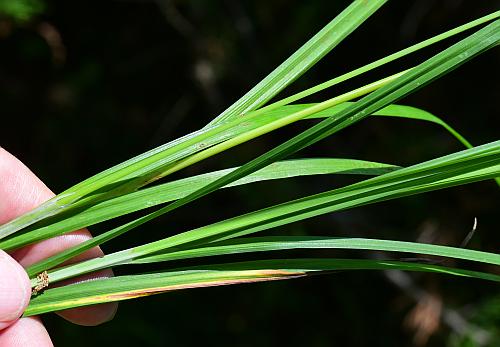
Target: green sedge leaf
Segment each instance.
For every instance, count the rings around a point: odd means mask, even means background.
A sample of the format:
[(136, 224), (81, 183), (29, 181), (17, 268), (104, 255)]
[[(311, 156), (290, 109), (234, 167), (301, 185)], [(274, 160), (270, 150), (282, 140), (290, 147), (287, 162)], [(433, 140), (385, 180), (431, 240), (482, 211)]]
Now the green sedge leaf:
[(500, 276), (492, 274), (433, 265), (385, 260), (333, 259), (284, 259), (282, 260), (267, 260), (215, 265), (203, 266), (182, 270), (127, 276), (120, 276), (80, 283), (54, 288), (50, 288), (32, 298), (24, 314), (25, 317), (49, 312), (102, 303), (132, 299), (175, 290), (204, 287), (287, 279), (333, 271), (354, 270), (397, 270), (431, 272), (500, 282)]
[(127, 264), (142, 264), (203, 257), (254, 252), (264, 252), (297, 249), (344, 249), (401, 252), (445, 257), (485, 263), (495, 265), (500, 265), (500, 254), (498, 254), (448, 246), (401, 241), (343, 237), (284, 236), (240, 238), (211, 243), (199, 247), (179, 250), (172, 250), (168, 252), (141, 257), (133, 260)]

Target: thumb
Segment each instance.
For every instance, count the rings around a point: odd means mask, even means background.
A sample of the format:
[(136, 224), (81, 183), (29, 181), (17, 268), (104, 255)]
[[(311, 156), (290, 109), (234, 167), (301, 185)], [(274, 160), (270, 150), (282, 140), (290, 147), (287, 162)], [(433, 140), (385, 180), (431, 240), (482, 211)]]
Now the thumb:
[(31, 293), (31, 285), (28, 277), (21, 265), (20, 265), (4, 251), (0, 250), (0, 330), (4, 329), (18, 319), (22, 314), (26, 308), (30, 299)]

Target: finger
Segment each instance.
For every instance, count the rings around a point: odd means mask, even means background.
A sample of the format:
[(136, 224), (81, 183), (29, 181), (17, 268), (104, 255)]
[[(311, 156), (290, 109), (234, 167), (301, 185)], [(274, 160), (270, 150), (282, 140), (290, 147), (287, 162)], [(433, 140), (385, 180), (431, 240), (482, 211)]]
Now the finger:
[(22, 315), (28, 304), (31, 294), (31, 287), (29, 279), (25, 271), (16, 261), (3, 251), (0, 250), (0, 330), (6, 328), (17, 320)]
[[(16, 158), (4, 150), (0, 148), (0, 190), (1, 199), (0, 204), (0, 225), (34, 208), (54, 196), (41, 180)], [(53, 255), (67, 248), (91, 238), (90, 233), (86, 230), (81, 230), (63, 235), (28, 246), (13, 253), (13, 257), (23, 265), (27, 266)], [(111, 303), (88, 308), (71, 310), (71, 312), (62, 312), (62, 316), (77, 324), (90, 325), (96, 325), (109, 320), (114, 316), (117, 308), (117, 303)], [(71, 261), (86, 259), (103, 256), (103, 252), (98, 246), (81, 255)], [(106, 270), (97, 275), (109, 277), (113, 275), (111, 270)], [(77, 312), (81, 311), (81, 317)]]
[[(75, 232), (69, 233), (26, 246), (16, 251), (12, 252), (12, 256), (24, 267), (27, 267), (39, 261), (57, 254), (66, 249), (72, 247), (92, 238), (89, 232), (85, 230), (80, 230)], [(66, 265), (84, 260), (103, 256), (104, 254), (100, 248), (96, 247), (76, 256), (63, 264)]]
[(3, 199), (0, 199), (0, 224), (3, 224), (31, 210), (54, 195), (51, 191), (23, 164), (16, 158), (0, 147), (0, 195)]
[[(20, 252), (16, 252), (12, 255), (24, 266), (28, 266), (47, 257), (58, 253), (68, 248), (87, 240), (91, 237), (87, 232), (82, 231), (78, 231), (67, 235), (64, 235), (43, 241), (39, 243), (25, 247)], [(92, 326), (104, 323), (112, 319), (117, 311), (118, 303), (103, 304), (61, 311), (56, 313), (69, 321), (79, 325)], [(70, 280), (57, 283), (56, 286), (64, 285), (103, 278), (113, 277), (113, 272), (109, 269), (105, 269), (100, 271), (77, 277)], [(89, 259), (104, 256), (100, 248), (93, 248), (71, 259), (62, 265), (65, 265)]]
[(26, 318), (22, 318), (18, 320), (8, 328), (0, 332), (0, 346), (5, 347), (23, 347), (27, 346), (48, 347), (53, 346), (49, 335), (42, 323), (38, 317), (30, 317)]

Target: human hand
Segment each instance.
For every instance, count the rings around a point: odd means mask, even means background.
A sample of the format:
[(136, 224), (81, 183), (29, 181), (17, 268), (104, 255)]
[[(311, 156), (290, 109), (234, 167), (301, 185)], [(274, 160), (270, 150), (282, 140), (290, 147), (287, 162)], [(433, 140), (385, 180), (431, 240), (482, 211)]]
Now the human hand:
[[(80, 230), (24, 247), (9, 254), (0, 249), (0, 347), (29, 346), (52, 346), (51, 340), (40, 319), (36, 317), (19, 318), (29, 303), (31, 292), (30, 282), (26, 273), (23, 268), (43, 259), (58, 253), (65, 249), (91, 238), (90, 232), (84, 230)], [(0, 225), (5, 223), (34, 208), (55, 195), (23, 164), (16, 158), (0, 147)], [(57, 314), (76, 324), (91, 326), (100, 324), (112, 319), (117, 309), (117, 303), (105, 304), (61, 311)], [(101, 257), (103, 253), (100, 248), (96, 247), (72, 259), (69, 263), (97, 257)], [(112, 276), (112, 270), (102, 270), (76, 279), (67, 283)]]

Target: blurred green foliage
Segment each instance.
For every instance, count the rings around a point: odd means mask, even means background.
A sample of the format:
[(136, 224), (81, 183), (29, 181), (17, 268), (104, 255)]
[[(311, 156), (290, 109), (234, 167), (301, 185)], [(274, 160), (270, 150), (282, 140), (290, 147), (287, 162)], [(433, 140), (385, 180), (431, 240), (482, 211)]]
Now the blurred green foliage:
[(34, 17), (41, 14), (46, 10), (46, 6), (43, 0), (0, 0), (0, 14), (11, 18), (17, 21), (22, 22), (31, 20)]
[[(500, 341), (500, 294), (485, 298), (479, 305), (473, 307), (469, 307), (468, 311), (472, 311), (467, 314), (469, 323), (473, 325), (473, 328), (468, 331), (467, 333), (462, 335), (455, 333), (450, 334), (448, 342), (448, 346), (453, 347), (478, 347), (486, 344), (493, 346)], [(486, 343), (480, 343), (483, 341), (489, 341)], [(478, 331), (477, 327), (482, 330), (483, 331)]]

